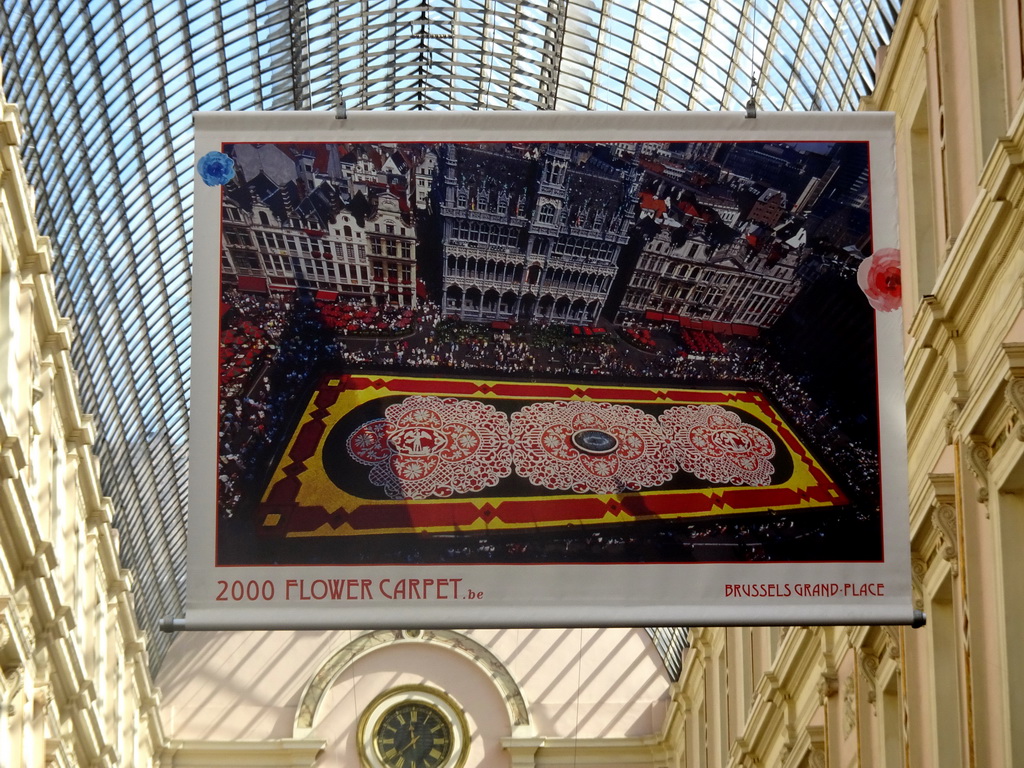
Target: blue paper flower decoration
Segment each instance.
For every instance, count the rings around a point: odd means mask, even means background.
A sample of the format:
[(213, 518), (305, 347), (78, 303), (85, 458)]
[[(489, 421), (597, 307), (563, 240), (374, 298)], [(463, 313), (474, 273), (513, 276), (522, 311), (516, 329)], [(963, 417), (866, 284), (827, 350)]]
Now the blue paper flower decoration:
[(234, 162), (232, 158), (220, 151), (211, 151), (200, 158), (197, 164), (197, 169), (204, 183), (209, 186), (219, 186), (225, 184), (235, 176)]

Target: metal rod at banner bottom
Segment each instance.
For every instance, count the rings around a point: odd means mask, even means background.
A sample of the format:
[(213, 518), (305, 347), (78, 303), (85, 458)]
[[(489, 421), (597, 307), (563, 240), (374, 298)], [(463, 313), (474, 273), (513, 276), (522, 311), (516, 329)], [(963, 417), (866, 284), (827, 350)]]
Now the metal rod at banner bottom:
[[(313, 622), (306, 624), (276, 624), (265, 622), (249, 622), (227, 623), (221, 621), (197, 620), (190, 621), (187, 617), (163, 617), (159, 623), (159, 628), (162, 632), (169, 633), (188, 631), (244, 631), (267, 630), (332, 630), (344, 628), (335, 623), (325, 622)], [(905, 624), (915, 629), (923, 627), (927, 624), (926, 612), (914, 608), (911, 620)], [(850, 625), (852, 622), (833, 621), (824, 621), (813, 624), (802, 623), (789, 625), (796, 626)], [(727, 624), (719, 622), (719, 626), (748, 626), (740, 621)], [(387, 627), (382, 625), (376, 628), (403, 628), (404, 626)], [(779, 624), (786, 625), (786, 621)]]

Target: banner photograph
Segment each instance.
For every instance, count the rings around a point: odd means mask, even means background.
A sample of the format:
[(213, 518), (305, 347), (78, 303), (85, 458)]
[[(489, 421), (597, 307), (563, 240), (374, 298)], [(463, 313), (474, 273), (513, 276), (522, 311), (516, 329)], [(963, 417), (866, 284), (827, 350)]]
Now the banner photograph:
[(561, 114), (357, 113), (340, 120), (325, 114), (197, 113), (188, 597), (185, 626), (317, 627), (900, 623), (912, 622), (902, 368), (902, 323), (892, 117), (885, 114)]

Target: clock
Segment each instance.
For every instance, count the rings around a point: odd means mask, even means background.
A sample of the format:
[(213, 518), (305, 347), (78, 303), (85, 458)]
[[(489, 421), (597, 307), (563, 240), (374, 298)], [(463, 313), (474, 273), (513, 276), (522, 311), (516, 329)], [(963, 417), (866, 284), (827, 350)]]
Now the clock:
[(445, 716), (431, 706), (422, 702), (412, 701), (397, 704), (387, 711), (376, 726), (374, 734), (374, 748), (385, 764), (392, 768), (439, 768), (445, 764), (452, 747), (452, 728)]
[(424, 686), (404, 686), (386, 691), (373, 701), (360, 718), (358, 737), (362, 762), (368, 768), (461, 768), (465, 760), (468, 742), (465, 718), (457, 704), (444, 692)]

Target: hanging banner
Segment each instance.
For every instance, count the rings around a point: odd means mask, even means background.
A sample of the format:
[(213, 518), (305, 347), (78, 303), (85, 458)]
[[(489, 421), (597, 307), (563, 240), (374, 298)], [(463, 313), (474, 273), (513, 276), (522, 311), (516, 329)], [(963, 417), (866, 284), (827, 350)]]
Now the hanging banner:
[(912, 623), (893, 122), (889, 114), (529, 114), (415, 113), (328, 114), (197, 113), (188, 596), (184, 627), (442, 627), (886, 623)]

